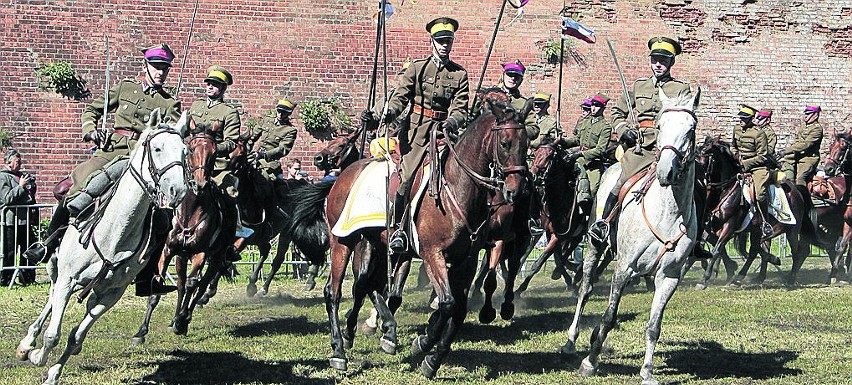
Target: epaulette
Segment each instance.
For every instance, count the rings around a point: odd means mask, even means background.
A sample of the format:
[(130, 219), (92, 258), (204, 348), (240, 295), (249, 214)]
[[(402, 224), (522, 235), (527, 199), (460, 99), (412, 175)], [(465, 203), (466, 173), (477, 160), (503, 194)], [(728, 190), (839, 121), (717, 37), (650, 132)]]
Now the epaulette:
[(122, 82), (129, 82), (137, 84), (141, 84), (143, 83), (139, 80), (135, 78), (128, 78), (130, 77), (122, 79)]

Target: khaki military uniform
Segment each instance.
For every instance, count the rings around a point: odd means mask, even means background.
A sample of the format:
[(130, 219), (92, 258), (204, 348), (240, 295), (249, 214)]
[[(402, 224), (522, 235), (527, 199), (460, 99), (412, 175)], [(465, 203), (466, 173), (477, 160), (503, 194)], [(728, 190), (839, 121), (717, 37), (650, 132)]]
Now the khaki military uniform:
[(580, 146), (581, 156), (577, 161), (585, 168), (590, 184), (591, 195), (595, 195), (597, 191), (605, 164), (606, 151), (612, 130), (610, 124), (601, 116), (589, 116), (581, 121), (580, 125), (575, 129), (573, 137), (565, 138), (566, 144), (570, 147)]
[[(534, 113), (531, 111), (525, 116), (520, 119), (523, 123), (526, 130), (527, 136), (530, 140), (529, 145), (530, 150), (537, 148), (540, 144), (539, 134), (541, 130), (537, 124), (537, 119)], [(528, 99), (520, 94), (519, 90), (515, 89), (510, 90), (500, 85), (499, 87), (503, 89), (510, 97), (510, 104), (513, 109), (519, 113), (524, 110)]]
[(766, 133), (755, 126), (744, 128), (734, 129), (734, 146), (744, 170), (747, 173), (751, 173), (753, 181), (754, 194), (757, 202), (765, 201), (766, 196), (766, 187), (769, 180), (769, 171), (768, 167), (769, 163), (768, 141)]
[[(135, 148), (139, 134), (145, 129), (154, 109), (159, 109), (166, 122), (175, 122), (180, 119), (181, 107), (180, 103), (164, 90), (155, 88), (135, 79), (124, 79), (109, 90), (107, 110), (114, 112), (114, 127), (116, 131), (110, 137), (107, 144), (96, 150), (93, 157), (77, 166), (70, 176), (74, 184), (68, 194), (73, 194), (83, 188), (88, 177), (118, 156), (127, 155)], [(102, 95), (86, 106), (82, 115), (82, 130), (84, 134), (101, 127), (97, 123), (103, 116), (105, 99)]]
[[(9, 170), (7, 166), (0, 173), (0, 208), (3, 212), (2, 225), (2, 248), (3, 267), (10, 267), (15, 266), (16, 245), (26, 245), (37, 240), (33, 230), (39, 222), (39, 216), (38, 209), (28, 209), (24, 208), (8, 209), (7, 206), (35, 204), (36, 187), (34, 182), (27, 188), (20, 185), (21, 172)], [(35, 283), (35, 270), (19, 270), (21, 282), (26, 284)], [(14, 272), (13, 270), (3, 270), (0, 276), (0, 285), (7, 286), (10, 282)], [(19, 266), (30, 265), (22, 255)]]
[(629, 116), (629, 109), (634, 108), (639, 125), (640, 143), (641, 154), (635, 154), (633, 148), (625, 149), (622, 165), (623, 169), (622, 174), (615, 188), (615, 195), (627, 179), (651, 165), (655, 158), (657, 136), (659, 131), (655, 124), (657, 114), (662, 110), (662, 103), (659, 97), (660, 88), (664, 91), (668, 98), (676, 98), (691, 95), (689, 84), (676, 80), (667, 75), (660, 78), (653, 77), (640, 79), (635, 82), (630, 91), (630, 99), (635, 105), (628, 106), (624, 98), (620, 98), (612, 113), (612, 124), (615, 128), (619, 138), (627, 128), (627, 120)]
[(399, 116), (411, 102), (412, 107), (409, 111), (409, 124), (407, 129), (398, 133), (402, 158), (400, 177), (401, 181), (400, 191), (409, 192), (411, 179), (426, 154), (429, 141), (429, 129), (433, 122), (442, 120), (432, 118), (426, 115), (446, 115), (446, 119), (454, 122), (461, 129), (466, 122), (468, 116), (469, 88), (467, 71), (460, 65), (450, 60), (442, 64), (437, 57), (431, 56), (413, 62), (400, 77), (400, 82), (394, 94), (388, 103), (387, 115), (393, 118)]
[(209, 100), (205, 98), (195, 101), (190, 108), (190, 116), (197, 125), (201, 124), (209, 126), (211, 130), (214, 123), (219, 122), (219, 129), (213, 133), (216, 144), (216, 157), (212, 179), (228, 196), (235, 199), (238, 195), (237, 187), (238, 180), (229, 167), (229, 155), (235, 148), (239, 139), (241, 122), (237, 109), (221, 100)]
[(280, 163), (280, 159), (288, 155), (292, 148), (297, 136), (297, 131), (289, 119), (282, 123), (278, 121), (277, 117), (271, 117), (263, 120), (255, 129), (259, 130), (257, 142), (259, 149), (265, 150), (266, 158), (259, 161), (259, 168), (262, 172), (266, 180), (273, 181), (277, 179), (279, 175), (284, 173)]
[(530, 114), (535, 118), (535, 123), (538, 133), (537, 137), (530, 137), (530, 149), (538, 148), (540, 145), (543, 138), (548, 137), (555, 140), (559, 137), (558, 125), (555, 117), (546, 113), (541, 115), (535, 114)]
[(771, 157), (776, 152), (777, 140), (777, 136), (773, 129), (772, 129), (770, 124), (763, 126), (758, 126), (758, 128), (764, 132), (767, 136), (768, 148), (768, 153)]
[(802, 127), (795, 138), (794, 143), (785, 149), (784, 164), (784, 169), (789, 180), (795, 178), (795, 184), (801, 186), (807, 186), (807, 184), (813, 177), (820, 159), (819, 152), (823, 135), (823, 130), (822, 125), (818, 122), (813, 122)]

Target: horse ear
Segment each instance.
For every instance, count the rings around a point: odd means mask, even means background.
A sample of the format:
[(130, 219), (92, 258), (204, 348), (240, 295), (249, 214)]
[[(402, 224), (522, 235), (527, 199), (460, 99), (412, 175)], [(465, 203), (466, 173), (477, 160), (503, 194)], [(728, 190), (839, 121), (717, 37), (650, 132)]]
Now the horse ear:
[(701, 87), (699, 86), (698, 85), (694, 91), (691, 88), (691, 92), (693, 96), (692, 100), (690, 104), (692, 107), (693, 111), (697, 110), (700, 100), (701, 91)]
[(148, 121), (147, 126), (148, 129), (156, 128), (160, 123), (162, 119), (160, 108), (158, 107), (153, 110)]
[(189, 117), (188, 111), (183, 111), (180, 118), (176, 124), (175, 124), (174, 128), (182, 137), (186, 137), (188, 130), (194, 127), (195, 123)]

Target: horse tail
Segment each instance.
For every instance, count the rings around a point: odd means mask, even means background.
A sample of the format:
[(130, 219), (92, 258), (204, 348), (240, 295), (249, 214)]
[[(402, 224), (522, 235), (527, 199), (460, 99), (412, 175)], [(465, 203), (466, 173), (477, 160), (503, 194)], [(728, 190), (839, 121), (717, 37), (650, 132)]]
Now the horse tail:
[(310, 263), (314, 265), (320, 265), (325, 262), (325, 254), (329, 247), (329, 240), (328, 227), (325, 220), (324, 207), (325, 200), (333, 185), (334, 181), (325, 181), (315, 184), (307, 184), (293, 188), (288, 192), (286, 201), (292, 206), (290, 226), (289, 230), (293, 241), (296, 245), (308, 258)]

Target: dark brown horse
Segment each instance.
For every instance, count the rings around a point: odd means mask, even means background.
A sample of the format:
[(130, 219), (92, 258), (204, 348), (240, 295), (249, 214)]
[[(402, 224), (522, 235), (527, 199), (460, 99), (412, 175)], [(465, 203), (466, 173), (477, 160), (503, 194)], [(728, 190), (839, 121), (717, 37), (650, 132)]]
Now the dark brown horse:
[(852, 236), (852, 200), (850, 191), (852, 187), (852, 157), (850, 153), (852, 149), (852, 136), (848, 133), (837, 133), (830, 148), (829, 155), (825, 162), (824, 168), (829, 178), (821, 178), (815, 179), (811, 186), (811, 191), (814, 202), (819, 202), (815, 209), (818, 225), (814, 232), (813, 243), (827, 251), (832, 264), (829, 276), (829, 284), (848, 284), (850, 280), (850, 262), (852, 262), (852, 251), (849, 247)]
[[(468, 291), (476, 269), (476, 259), (470, 257), (472, 250), (482, 249), (484, 241), (480, 230), (488, 219), (488, 192), (500, 189), (509, 203), (523, 190), (526, 151), (528, 143), (525, 131), (516, 119), (516, 112), (510, 106), (504, 93), (501, 97), (484, 97), (485, 112), (473, 122), (444, 159), (443, 188), (437, 197), (425, 196), (414, 221), (419, 235), (419, 249), (440, 307), (431, 315), (426, 334), (415, 338), (411, 352), (415, 358), (436, 348), (434, 353), (425, 357), (420, 369), (427, 378), (433, 377), (449, 352), (451, 344), (466, 315)], [(362, 239), (368, 240), (378, 255), (385, 255), (387, 234), (385, 228), (366, 228), (345, 237), (331, 236), (331, 272), (325, 292), (326, 308), (331, 326), (333, 355), (330, 361), (333, 368), (345, 369), (347, 365), (343, 334), (354, 334), (355, 322), (347, 322), (346, 330), (341, 331), (338, 314), (343, 278), (350, 256)], [(383, 347), (387, 351), (396, 350), (396, 323), (382, 296), (386, 286), (387, 258), (372, 258), (373, 263), (365, 266), (359, 261), (354, 261), (355, 279), (353, 286), (354, 302), (349, 320), (356, 317), (365, 295), (370, 296), (383, 321)], [(342, 172), (329, 194), (326, 212), (329, 224), (337, 223), (352, 185), (370, 160), (358, 161)]]
[[(191, 122), (188, 143), (189, 189), (184, 199), (175, 211), (172, 228), (169, 234), (159, 262), (159, 270), (161, 277), (166, 270), (172, 257), (176, 256), (175, 265), (178, 286), (176, 312), (172, 323), (175, 334), (185, 335), (195, 307), (209, 285), (217, 276), (224, 263), (225, 250), (231, 244), (231, 238), (228, 234), (234, 234), (236, 224), (234, 218), (225, 218), (222, 214), (221, 204), (223, 193), (217, 189), (210, 176), (215, 162), (216, 144), (213, 133), (219, 129), (218, 123), (208, 127)], [(148, 330), (151, 315), (159, 302), (159, 296), (151, 296), (146, 314), (140, 329), (134, 337), (134, 343), (142, 343)], [(191, 262), (191, 270), (187, 272), (187, 261)]]

